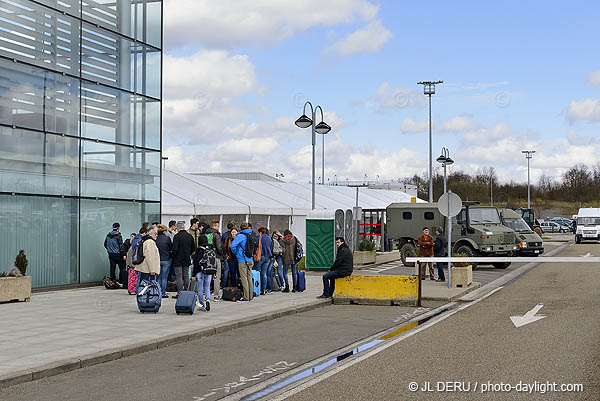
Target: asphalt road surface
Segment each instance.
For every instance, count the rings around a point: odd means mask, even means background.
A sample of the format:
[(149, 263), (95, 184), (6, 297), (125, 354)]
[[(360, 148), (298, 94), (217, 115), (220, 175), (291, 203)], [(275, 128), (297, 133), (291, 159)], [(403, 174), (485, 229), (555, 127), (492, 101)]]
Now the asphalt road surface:
[[(216, 400), (317, 358), (396, 325), (404, 319), (402, 315), (416, 311), (414, 307), (382, 306), (332, 305), (320, 309), (284, 317), (194, 341), (82, 369), (0, 390), (0, 400), (42, 401), (47, 400), (122, 400), (126, 401), (183, 400)], [(428, 302), (423, 307), (437, 307), (440, 302)], [(202, 318), (195, 314), (192, 318)]]
[[(348, 367), (319, 382), (287, 398), (291, 401), (310, 400), (446, 400), (450, 399), (481, 400), (529, 399), (534, 400), (600, 400), (600, 267), (596, 264), (575, 263), (569, 264), (548, 263), (540, 265), (488, 297), (385, 349), (369, 358), (353, 364), (351, 358), (345, 361)], [(571, 245), (559, 256), (582, 256), (589, 252), (593, 256), (600, 256), (600, 243)], [(536, 313), (546, 316), (542, 319), (517, 328), (512, 322), (510, 316), (522, 316), (540, 303), (544, 306)], [(562, 385), (572, 386), (561, 390), (574, 390), (573, 385), (583, 385), (583, 391), (560, 391)], [(520, 392), (526, 383), (533, 385), (532, 393)], [(464, 391), (458, 391), (455, 382), (459, 383)], [(417, 391), (410, 391), (415, 382), (418, 387)], [(559, 391), (553, 392), (555, 382)]]

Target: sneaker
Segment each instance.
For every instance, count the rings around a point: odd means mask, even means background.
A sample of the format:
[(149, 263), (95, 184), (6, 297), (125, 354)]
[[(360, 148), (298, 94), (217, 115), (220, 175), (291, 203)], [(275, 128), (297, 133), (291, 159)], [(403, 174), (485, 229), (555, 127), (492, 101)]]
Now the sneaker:
[(178, 297), (177, 293), (175, 296), (174, 294), (171, 298), (175, 299), (179, 298)]
[(210, 302), (207, 300), (206, 302), (205, 309), (207, 312), (210, 311)]
[(237, 303), (241, 302), (246, 302), (248, 301), (244, 298), (241, 298), (235, 302), (239, 302)]
[(218, 302), (222, 301), (222, 298), (220, 297), (215, 297), (214, 299), (213, 297), (213, 302)]
[(295, 293), (298, 291), (295, 289), (294, 289), (290, 292)]
[(443, 279), (437, 279), (436, 282), (444, 282), (447, 280)]
[(196, 306), (199, 310), (200, 309), (203, 307), (197, 299)]
[(266, 293), (268, 295), (272, 293), (272, 291), (271, 290), (267, 290)]
[(197, 310), (200, 311), (206, 311), (205, 307), (201, 306), (198, 306)]

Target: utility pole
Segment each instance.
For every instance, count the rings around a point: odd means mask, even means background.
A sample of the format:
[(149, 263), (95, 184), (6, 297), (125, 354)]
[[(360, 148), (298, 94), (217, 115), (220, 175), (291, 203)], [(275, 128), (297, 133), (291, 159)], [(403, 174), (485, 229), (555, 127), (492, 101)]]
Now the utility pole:
[(442, 79), (439, 81), (421, 81), (416, 83), (424, 86), (424, 94), (429, 96), (429, 203), (433, 203), (433, 191), (432, 168), (432, 114), (431, 109), (432, 101), (431, 97), (435, 92), (435, 85), (443, 83)]

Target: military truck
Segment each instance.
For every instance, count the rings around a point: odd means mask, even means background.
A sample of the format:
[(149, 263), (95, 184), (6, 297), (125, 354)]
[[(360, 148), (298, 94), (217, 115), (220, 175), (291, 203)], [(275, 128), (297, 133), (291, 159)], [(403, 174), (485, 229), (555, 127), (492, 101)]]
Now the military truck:
[(516, 252), (517, 256), (538, 256), (544, 253), (543, 239), (538, 234), (533, 231), (520, 215), (519, 213), (511, 209), (499, 209), (501, 219), (503, 224), (516, 232), (516, 244), (518, 248)]
[[(463, 208), (457, 216), (452, 218), (452, 255), (463, 254), (470, 256), (513, 256), (518, 247), (515, 243), (515, 232), (502, 224), (497, 208), (484, 206), (479, 206), (479, 202), (463, 202)], [(386, 212), (388, 238), (396, 240), (403, 264), (411, 267), (415, 264), (406, 262), (407, 257), (416, 256), (418, 243), (417, 239), (422, 233), (423, 227), (428, 227), (433, 235), (436, 227), (442, 227), (446, 236), (447, 219), (439, 211), (436, 203), (393, 203), (387, 207)], [(494, 268), (506, 269), (511, 263), (493, 263)]]

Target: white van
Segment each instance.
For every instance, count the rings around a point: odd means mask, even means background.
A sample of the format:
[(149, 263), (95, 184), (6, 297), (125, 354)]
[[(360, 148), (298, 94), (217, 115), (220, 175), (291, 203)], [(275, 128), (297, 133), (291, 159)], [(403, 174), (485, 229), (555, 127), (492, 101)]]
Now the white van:
[(600, 208), (580, 208), (577, 217), (577, 226), (575, 236), (575, 242), (578, 244), (585, 240), (600, 240)]

